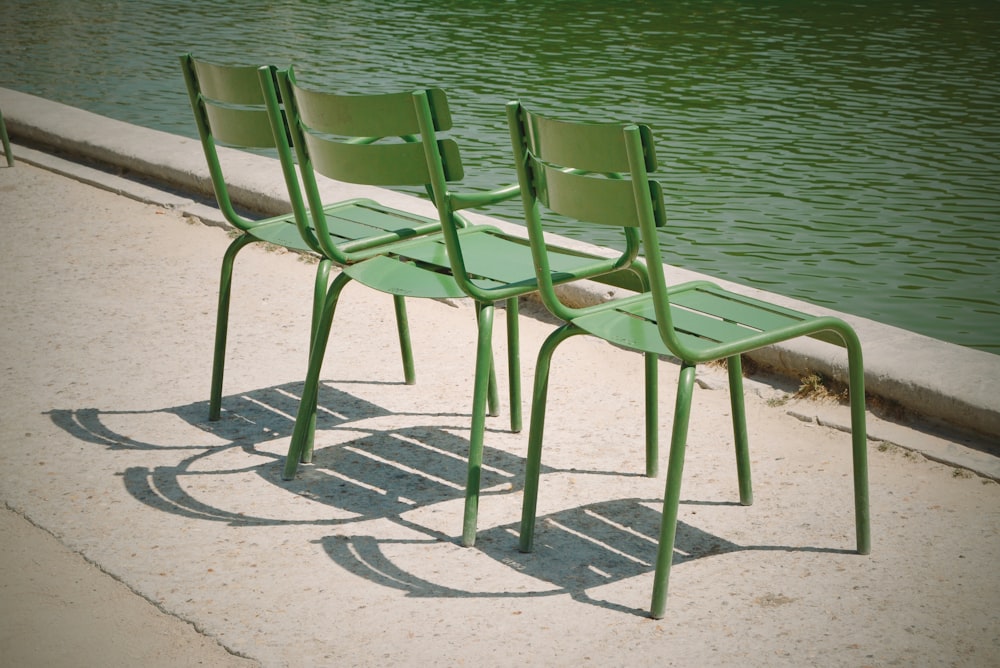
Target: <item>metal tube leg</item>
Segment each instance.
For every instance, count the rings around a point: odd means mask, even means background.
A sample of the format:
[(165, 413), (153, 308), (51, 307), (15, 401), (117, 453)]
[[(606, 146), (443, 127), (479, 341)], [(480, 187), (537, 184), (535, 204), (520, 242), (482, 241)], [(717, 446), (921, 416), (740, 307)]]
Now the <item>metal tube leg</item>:
[(677, 394), (665, 492), (651, 606), (651, 617), (658, 619), (664, 615), (676, 533), (680, 492), (686, 446), (686, 442), (695, 375), (695, 365), (684, 362), (681, 368)]
[(221, 415), (221, 400), (226, 351), (233, 268), (237, 254), (246, 246), (257, 241), (255, 237), (243, 234), (232, 242), (225, 252), (221, 268), (214, 348), (210, 396), (209, 419), (213, 421), (218, 420)]
[(658, 356), (654, 353), (645, 353), (644, 357), (645, 371), (645, 421), (646, 475), (651, 478), (658, 476), (658, 433), (659, 419), (658, 386)]
[(415, 384), (415, 370), (409, 331), (407, 312), (404, 297), (399, 295), (393, 295), (398, 335), (403, 365), (405, 384), (410, 385)]
[(334, 316), (340, 293), (351, 279), (346, 274), (340, 273), (334, 280), (327, 293), (322, 313), (317, 325), (309, 358), (309, 365), (282, 476), (286, 481), (294, 478), (298, 464), (307, 453), (307, 447), (311, 444), (314, 431), (319, 379)]
[(844, 336), (848, 349), (850, 406), (852, 429), (852, 452), (853, 464), (857, 549), (858, 553), (864, 555), (871, 553), (871, 545), (867, 443), (864, 369), (861, 347), (856, 335), (851, 329), (850, 336)]
[[(329, 276), (333, 266), (332, 261), (323, 257), (318, 264), (314, 285), (314, 293), (310, 333), (309, 350), (310, 360), (313, 351), (315, 336), (321, 319), (329, 283)], [(300, 455), (300, 461), (305, 462), (311, 461), (314, 444), (316, 403), (311, 408), (312, 415), (308, 433), (308, 437)]]
[(546, 406), (549, 377), (552, 357), (558, 345), (569, 337), (583, 332), (569, 323), (552, 332), (543, 343), (540, 349), (536, 366), (530, 417), (528, 448), (522, 508), (519, 548), (522, 552), (532, 552), (536, 515)]
[(462, 545), (469, 547), (475, 544), (484, 442), (485, 420), (493, 365), (492, 356), (492, 335), (494, 308), (493, 304), (483, 304), (479, 310), (478, 325), (478, 338), (473, 400), (465, 507), (463, 521)]
[(313, 342), (322, 314), (329, 284), (329, 277), (332, 267), (332, 263), (329, 259), (323, 258), (318, 262), (314, 285), (314, 290), (310, 334), (309, 351), (311, 355)]
[(508, 372), (511, 432), (517, 433), (522, 430), (521, 382), (520, 371), (519, 318), (519, 311), (518, 298), (514, 297), (507, 300), (506, 318), (507, 330), (508, 362)]
[(14, 167), (15, 162), (6, 127), (2, 112), (0, 112), (0, 140), (2, 140), (3, 149), (8, 167)]
[(731, 411), (735, 445), (740, 501), (741, 505), (747, 506), (752, 505), (753, 501), (750, 461), (743, 384), (741, 359), (739, 355), (735, 355), (727, 359), (728, 374), (729, 378)]
[[(491, 416), (497, 416), (499, 413), (499, 394), (492, 352), (492, 341), (491, 344), (491, 350), (488, 357), (490, 363), (488, 375), (489, 375), (489, 380), (487, 396), (487, 413)], [(487, 307), (493, 308), (492, 304), (487, 305), (476, 301), (476, 311), (477, 319), (481, 317), (482, 310)]]

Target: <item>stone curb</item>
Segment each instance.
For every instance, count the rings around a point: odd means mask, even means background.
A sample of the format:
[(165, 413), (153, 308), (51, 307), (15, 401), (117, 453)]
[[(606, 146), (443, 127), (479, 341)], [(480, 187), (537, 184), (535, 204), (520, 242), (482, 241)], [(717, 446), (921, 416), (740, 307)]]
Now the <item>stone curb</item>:
[[(212, 201), (210, 183), (199, 141), (130, 124), (10, 89), (0, 88), (0, 102), (18, 159), (142, 201), (177, 210), (209, 224), (227, 226)], [(856, 328), (865, 349), (867, 391), (934, 425), (967, 433), (974, 448), (1000, 455), (1000, 356), (959, 346), (865, 319), (717, 279), (710, 279), (732, 290), (762, 298), (806, 312), (839, 316)], [(288, 211), (287, 194), (275, 159), (245, 152), (222, 149), (236, 204), (263, 216)], [(842, 349), (806, 338), (755, 352), (748, 357), (780, 375), (798, 379), (808, 370), (842, 382), (846, 377), (846, 356)], [(328, 201), (358, 197), (373, 197), (388, 205), (430, 216), (436, 215), (430, 202), (397, 192), (324, 180), (321, 188)], [(592, 283), (576, 290), (573, 298), (592, 303), (614, 296), (615, 289)], [(675, 282), (708, 277), (667, 265), (668, 280)], [(523, 235), (524, 228), (474, 213), (469, 217)], [(609, 250), (559, 237), (559, 243), (602, 254)], [(99, 171), (73, 162), (94, 163)]]

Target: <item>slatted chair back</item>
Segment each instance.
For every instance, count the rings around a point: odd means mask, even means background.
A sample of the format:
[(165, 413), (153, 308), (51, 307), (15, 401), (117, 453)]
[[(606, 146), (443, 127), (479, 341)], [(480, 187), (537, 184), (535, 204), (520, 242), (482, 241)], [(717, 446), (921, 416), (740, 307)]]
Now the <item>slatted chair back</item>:
[[(268, 103), (281, 107), (279, 99), (269, 100), (261, 83), (260, 66), (227, 65), (210, 62), (185, 54), (181, 58), (182, 69), (217, 203), (226, 220), (240, 230), (247, 231), (255, 227), (257, 223), (238, 213), (233, 204), (218, 146), (242, 149), (273, 149), (290, 151), (287, 141), (276, 142), (268, 109)], [(295, 169), (288, 169), (282, 160), (283, 175), (289, 193), (294, 221), (303, 240), (290, 239), (292, 247), (300, 246), (307, 249), (319, 250), (306, 232), (309, 224)], [(276, 68), (267, 65), (268, 76), (273, 77)]]
[(432, 197), (442, 221), (451, 221), (451, 213), (443, 197), (436, 197), (431, 184), (438, 178), (453, 182), (464, 177), (457, 143), (452, 139), (434, 139), (434, 152), (439, 153), (441, 175), (433, 173), (421, 135), (421, 123), (427, 123), (435, 132), (450, 130), (452, 123), (445, 92), (437, 88), (399, 93), (352, 95), (313, 90), (298, 84), (293, 68), (276, 73), (279, 90), (286, 103), (290, 132), (316, 234), (316, 240), (330, 255), (344, 250), (329, 247), (336, 238), (330, 234), (331, 225), (324, 211), (316, 174), (347, 183), (376, 186), (423, 186)]

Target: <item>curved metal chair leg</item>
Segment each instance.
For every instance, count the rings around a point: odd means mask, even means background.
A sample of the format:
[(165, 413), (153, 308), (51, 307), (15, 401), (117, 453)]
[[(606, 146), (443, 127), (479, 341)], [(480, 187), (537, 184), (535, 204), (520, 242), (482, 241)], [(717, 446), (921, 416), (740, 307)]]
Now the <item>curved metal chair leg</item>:
[(320, 320), (322, 316), (323, 308), (330, 281), (329, 277), (333, 264), (328, 258), (322, 258), (318, 264), (314, 284), (314, 289), (310, 333), (309, 352), (311, 355), (313, 342)]
[(739, 492), (741, 505), (750, 506), (753, 502), (751, 471), (749, 455), (748, 433), (746, 423), (746, 418), (741, 359), (739, 355), (735, 355), (727, 359), (727, 367), (729, 380), (731, 411), (735, 445)]
[(299, 461), (307, 462), (311, 460), (312, 435), (315, 429), (315, 418), (318, 395), (319, 378), (337, 304), (342, 290), (351, 279), (345, 274), (339, 273), (327, 291), (321, 316), (318, 321), (311, 348), (309, 365), (282, 476), (286, 480), (294, 479)]
[(547, 337), (540, 348), (536, 365), (529, 429), (529, 438), (521, 518), (519, 548), (521, 552), (531, 552), (533, 548), (534, 529), (536, 518), (544, 425), (551, 361), (555, 351), (559, 344), (572, 336), (585, 333), (570, 323), (560, 327)]
[(864, 369), (861, 345), (853, 329), (846, 333), (842, 333), (848, 352), (850, 407), (852, 430), (852, 452), (854, 483), (856, 534), (858, 553), (864, 555), (870, 554), (871, 548), (867, 442)]
[[(334, 264), (327, 258), (322, 258), (318, 264), (314, 284), (314, 291), (309, 346), (309, 354), (311, 358), (318, 325), (321, 319), (326, 296), (330, 281), (329, 276)], [(312, 408), (313, 418), (310, 427), (308, 440), (303, 448), (302, 461), (310, 461), (314, 445), (313, 440), (315, 432), (315, 404)]]
[(397, 329), (402, 359), (405, 384), (410, 385), (415, 384), (415, 370), (409, 331), (408, 320), (405, 301), (404, 297), (399, 295), (393, 295), (395, 313), (397, 324)]
[[(489, 380), (487, 396), (487, 414), (492, 417), (499, 415), (499, 394), (495, 369), (492, 351), (492, 341), (491, 343), (491, 350), (488, 356), (490, 364), (488, 372)], [(494, 305), (477, 302), (475, 304), (476, 308), (477, 326), (481, 319), (483, 309), (488, 307), (492, 309)], [(477, 374), (478, 372), (479, 357), (477, 355)]]
[(209, 411), (209, 420), (214, 421), (219, 420), (221, 416), (221, 401), (227, 339), (233, 268), (237, 254), (246, 246), (257, 241), (255, 237), (247, 234), (243, 234), (230, 243), (224, 255), (220, 275), (220, 283), (216, 323)]
[(507, 300), (506, 316), (508, 356), (508, 372), (511, 432), (517, 433), (522, 430), (521, 382), (520, 373), (519, 324), (519, 309), (518, 298), (515, 297)]
[(661, 527), (655, 573), (651, 609), (651, 616), (656, 619), (662, 618), (664, 614), (675, 540), (680, 492), (684, 463), (687, 437), (696, 366), (684, 361), (681, 368), (676, 400), (675, 411), (661, 523)]
[(15, 167), (15, 162), (10, 142), (2, 112), (0, 112), (0, 138), (8, 167)]
[(647, 477), (652, 478), (658, 476), (658, 461), (659, 457), (658, 448), (659, 409), (658, 402), (658, 367), (659, 357), (654, 353), (644, 353), (645, 373), (645, 387), (646, 473)]
[(494, 308), (493, 304), (480, 304), (478, 316), (478, 337), (471, 427), (462, 540), (463, 545), (469, 547), (475, 544), (484, 442), (485, 422), (489, 394), (495, 390), (495, 378), (493, 374), (492, 335)]

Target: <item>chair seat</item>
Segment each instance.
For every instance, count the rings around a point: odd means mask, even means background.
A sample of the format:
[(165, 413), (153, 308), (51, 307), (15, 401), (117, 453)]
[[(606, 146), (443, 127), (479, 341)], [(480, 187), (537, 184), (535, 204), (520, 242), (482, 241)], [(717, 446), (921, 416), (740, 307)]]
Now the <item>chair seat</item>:
[(309, 252), (316, 252), (302, 239), (292, 213), (287, 215), (275, 217), (261, 220), (248, 229), (246, 233), (260, 240), (294, 250)]
[(384, 248), (375, 247), (407, 240), (421, 235), (440, 232), (440, 223), (436, 218), (432, 219), (410, 212), (385, 206), (369, 199), (357, 199), (340, 202), (324, 208), (331, 237), (345, 252), (357, 253), (369, 248), (371, 255), (383, 252)]
[[(440, 236), (425, 238), (393, 247), (390, 253), (352, 266), (343, 270), (353, 279), (374, 289), (389, 293), (415, 297), (454, 298), (466, 296), (451, 275), (451, 267), (444, 239)], [(505, 233), (492, 226), (473, 226), (459, 230), (466, 266), (475, 273), (470, 278), (477, 287), (486, 290), (520, 288), (520, 295), (537, 290), (537, 281), (528, 241)], [(550, 247), (549, 256), (555, 284), (606, 270), (607, 259)]]
[[(384, 251), (384, 244), (409, 239), (440, 228), (438, 221), (405, 211), (384, 206), (370, 199), (354, 199), (327, 206), (324, 210), (331, 237), (338, 246), (363, 258), (366, 254), (374, 255)], [(256, 221), (247, 232), (260, 240), (297, 250), (315, 252), (301, 237), (292, 213)], [(316, 230), (311, 224), (310, 229)]]
[(401, 260), (397, 257), (376, 256), (370, 259), (343, 269), (343, 272), (359, 283), (388, 294), (432, 299), (461, 298), (466, 296), (449, 272), (434, 266), (423, 266)]
[[(745, 351), (758, 347), (754, 342), (763, 335), (768, 339), (758, 345), (766, 345), (782, 339), (781, 333), (787, 329), (789, 338), (801, 335), (801, 324), (820, 320), (820, 318), (731, 292), (707, 282), (700, 281), (681, 285), (670, 290), (671, 315), (676, 333), (682, 344), (697, 352), (708, 352), (720, 345), (746, 344)], [(664, 342), (658, 327), (652, 294), (646, 293), (622, 300), (574, 319), (573, 323), (588, 333), (623, 346), (660, 355), (673, 355)], [(807, 335), (841, 346), (843, 342), (834, 332), (818, 331)]]

